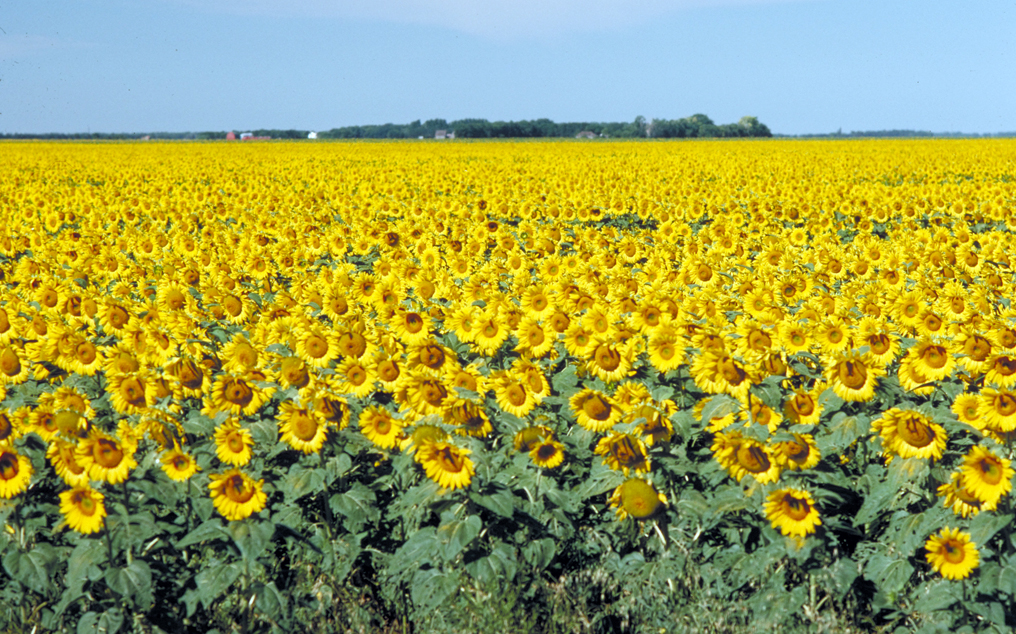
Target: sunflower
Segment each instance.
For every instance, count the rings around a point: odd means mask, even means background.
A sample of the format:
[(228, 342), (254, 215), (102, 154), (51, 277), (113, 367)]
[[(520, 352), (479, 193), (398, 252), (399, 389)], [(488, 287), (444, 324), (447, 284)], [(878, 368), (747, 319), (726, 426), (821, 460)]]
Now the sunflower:
[(333, 426), (340, 430), (344, 429), (348, 424), (350, 416), (350, 409), (345, 399), (325, 393), (319, 393), (313, 400), (314, 408), (315, 412), (325, 420), (328, 424)]
[(936, 460), (941, 459), (947, 440), (947, 435), (943, 427), (932, 421), (931, 417), (917, 411), (892, 408), (882, 413), (880, 418), (872, 421), (872, 430), (881, 436), (884, 454), (890, 457), (897, 455), (903, 458), (918, 458)]
[(393, 418), (391, 414), (384, 408), (376, 405), (372, 405), (364, 409), (359, 416), (359, 425), (362, 432), (372, 443), (384, 449), (393, 449), (398, 443), (402, 428), (401, 422)]
[(291, 402), (283, 402), (280, 406), (277, 417), (282, 440), (295, 449), (307, 454), (319, 452), (322, 447), (327, 436), (326, 421), (314, 408), (301, 407)]
[(767, 519), (786, 536), (800, 539), (815, 532), (817, 526), (822, 523), (817, 509), (811, 494), (806, 491), (790, 488), (784, 488), (770, 493), (765, 504), (765, 510)]
[(491, 433), (492, 427), (489, 419), (481, 404), (467, 399), (455, 398), (444, 409), (444, 423), (456, 426), (456, 433), (476, 437), (486, 437)]
[(626, 477), (631, 469), (638, 473), (648, 473), (650, 466), (650, 461), (645, 444), (638, 438), (625, 433), (614, 433), (601, 439), (595, 449), (595, 454), (603, 456), (603, 463), (607, 465), (612, 469), (622, 471)]
[(28, 359), (24, 348), (12, 341), (8, 343), (0, 345), (0, 385), (19, 384), (27, 380), (30, 376), (32, 363)]
[(321, 325), (309, 322), (297, 331), (295, 352), (302, 360), (311, 365), (323, 368), (328, 366), (332, 360), (338, 357), (340, 353), (338, 342), (335, 334)]
[(180, 482), (187, 480), (200, 470), (195, 459), (189, 454), (183, 451), (178, 445), (174, 445), (173, 449), (163, 453), (160, 459), (161, 465), (163, 470), (170, 479)]
[(235, 416), (243, 415), (249, 416), (257, 412), (270, 395), (265, 391), (251, 382), (256, 379), (264, 381), (268, 378), (252, 372), (242, 376), (233, 375), (224, 373), (216, 378), (212, 386), (211, 394), (206, 396), (202, 413), (213, 418), (218, 412), (227, 412)]
[(60, 511), (64, 515), (66, 523), (74, 530), (84, 534), (91, 534), (99, 531), (103, 525), (106, 514), (103, 494), (87, 486), (82, 486), (60, 493)]
[(985, 381), (999, 388), (1006, 389), (1013, 387), (1016, 383), (1016, 355), (1010, 352), (1007, 353), (997, 354), (989, 358), (985, 374)]
[(781, 467), (793, 470), (803, 470), (815, 467), (821, 459), (821, 454), (815, 441), (811, 434), (805, 434), (793, 433), (793, 440), (777, 442), (774, 448), (774, 454)]
[(855, 353), (845, 353), (833, 356), (825, 360), (827, 368), (825, 374), (834, 392), (845, 401), (864, 402), (872, 400), (879, 378), (885, 375), (885, 369), (866, 356)]
[(748, 474), (761, 484), (765, 484), (778, 481), (780, 474), (780, 467), (772, 455), (768, 447), (757, 441), (743, 436), (737, 431), (730, 433), (716, 433), (711, 449), (717, 462), (727, 470), (729, 474), (739, 482)]
[(607, 383), (612, 383), (634, 374), (633, 362), (638, 352), (633, 340), (618, 342), (600, 337), (596, 337), (592, 345), (586, 349), (587, 360), (583, 366), (586, 372)]
[(587, 387), (573, 395), (569, 401), (570, 408), (575, 415), (579, 425), (586, 429), (596, 432), (602, 432), (609, 429), (619, 422), (623, 414), (621, 408), (617, 406), (613, 398)]
[(980, 419), (984, 421), (985, 427), (998, 432), (1010, 432), (1016, 430), (1016, 391), (1002, 390), (986, 387), (981, 390), (979, 400), (979, 411)]
[(725, 351), (712, 349), (704, 351), (693, 360), (690, 372), (696, 384), (705, 391), (712, 394), (728, 394), (740, 400), (745, 400), (752, 384), (757, 378), (751, 367), (739, 362)]
[(263, 490), (264, 480), (255, 481), (251, 477), (234, 467), (221, 474), (211, 474), (209, 486), (210, 492), (214, 506), (225, 518), (231, 521), (241, 520), (264, 509), (268, 497)]
[(541, 358), (551, 351), (556, 340), (556, 334), (532, 317), (526, 316), (520, 323), (514, 334), (519, 341), (514, 350), (533, 358)]
[(126, 481), (131, 470), (138, 466), (134, 456), (137, 449), (137, 441), (129, 434), (119, 439), (107, 435), (94, 427), (86, 438), (82, 439), (77, 446), (75, 456), (77, 463), (87, 471), (90, 479), (94, 481), (101, 481), (116, 484)]
[(419, 463), (421, 455), (418, 450), (425, 445), (448, 440), (448, 434), (441, 428), (436, 425), (428, 424), (418, 424), (412, 427), (412, 431), (403, 435), (403, 437), (399, 442), (399, 447), (401, 451), (409, 455), (413, 455), (415, 461)]
[(650, 364), (659, 372), (664, 373), (675, 370), (685, 362), (684, 344), (677, 336), (662, 336), (649, 339), (647, 346), (647, 351)]
[[(15, 420), (8, 412), (0, 411), (0, 445), (8, 445), (24, 434), (26, 430), (20, 424), (16, 424)], [(0, 394), (4, 391), (0, 388)]]
[(487, 311), (477, 319), (472, 343), (481, 354), (492, 358), (511, 333), (507, 324), (503, 323), (500, 317), (492, 311)]
[(904, 362), (910, 363), (928, 382), (938, 381), (948, 377), (956, 363), (948, 348), (944, 345), (935, 343), (927, 339), (922, 339), (914, 347), (910, 348)]
[(555, 468), (564, 462), (564, 445), (552, 438), (546, 438), (535, 443), (529, 453), (530, 457), (537, 466), (549, 469)]
[(469, 450), (442, 441), (426, 444), (419, 448), (418, 460), (422, 465), (427, 475), (444, 489), (467, 488), (475, 471), (472, 461), (468, 458)]
[(430, 317), (425, 313), (421, 313), (405, 310), (397, 310), (390, 322), (390, 327), (393, 332), (403, 344), (412, 345), (426, 341), (429, 337), (432, 326)]
[(54, 438), (50, 441), (46, 452), (46, 456), (60, 477), (71, 487), (86, 487), (90, 485), (90, 481), (87, 470), (78, 463), (76, 456), (77, 445), (59, 438)]
[(313, 378), (306, 363), (300, 357), (292, 356), (281, 358), (276, 372), (278, 383), (285, 387), (295, 387), (298, 389), (302, 389), (312, 383)]
[(785, 352), (789, 354), (794, 354), (800, 352), (808, 352), (811, 348), (814, 342), (809, 328), (805, 325), (799, 323), (791, 324), (783, 323), (780, 329), (780, 344)]
[(252, 454), (253, 439), (250, 431), (240, 426), (234, 418), (223, 423), (216, 428), (214, 435), (216, 447), (216, 454), (220, 461), (235, 466), (241, 466), (246, 464), (251, 460)]
[(979, 445), (974, 445), (964, 457), (960, 470), (959, 483), (965, 491), (972, 493), (981, 503), (984, 510), (994, 510), (1002, 496), (1008, 494), (1012, 488), (1012, 478), (1016, 471), (1010, 467), (1010, 461)]
[(541, 425), (536, 425), (524, 428), (515, 434), (513, 444), (516, 451), (529, 452), (538, 444), (547, 439), (553, 438), (553, 431), (548, 427)]
[(947, 579), (953, 580), (966, 579), (979, 564), (979, 554), (976, 544), (970, 540), (970, 534), (959, 530), (946, 527), (936, 535), (932, 535), (925, 544), (926, 554), (926, 559), (933, 569)]
[(229, 373), (243, 374), (258, 366), (259, 358), (259, 353), (256, 347), (242, 334), (237, 334), (222, 349), (220, 353), (222, 360), (222, 369)]
[(981, 417), (979, 395), (965, 392), (957, 395), (951, 407), (952, 411), (960, 421), (980, 431), (984, 429), (985, 422)]
[(952, 509), (955, 514), (965, 518), (977, 515), (982, 509), (982, 503), (977, 496), (963, 486), (960, 480), (961, 474), (953, 471), (950, 483), (940, 485), (937, 490), (937, 495), (945, 498), (944, 507)]
[(335, 376), (340, 381), (338, 389), (343, 394), (361, 398), (368, 397), (374, 390), (374, 377), (369, 365), (360, 359), (347, 356), (335, 369)]
[(617, 509), (618, 518), (623, 520), (630, 516), (639, 520), (647, 520), (659, 513), (667, 502), (666, 497), (661, 493), (657, 492), (653, 485), (645, 480), (638, 478), (632, 478), (617, 487), (608, 499), (611, 506)]
[(495, 386), (494, 390), (496, 400), (500, 409), (520, 418), (524, 418), (542, 401), (529, 387), (524, 378), (516, 377), (513, 373), (505, 372), (499, 374), (494, 377)]
[(0, 497), (9, 499), (26, 490), (33, 473), (33, 468), (29, 458), (16, 452), (10, 448), (0, 448)]

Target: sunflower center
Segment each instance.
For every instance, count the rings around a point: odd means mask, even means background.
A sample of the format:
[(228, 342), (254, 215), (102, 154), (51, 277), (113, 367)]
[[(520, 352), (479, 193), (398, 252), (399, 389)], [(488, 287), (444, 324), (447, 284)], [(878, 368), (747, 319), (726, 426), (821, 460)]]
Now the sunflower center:
[(436, 407), (441, 405), (447, 395), (447, 391), (442, 384), (426, 381), (421, 387), (421, 393), (424, 401), (431, 406)]
[(124, 457), (123, 451), (115, 441), (103, 438), (97, 441), (93, 450), (93, 457), (96, 462), (106, 469), (114, 469), (120, 465)]
[(542, 329), (539, 325), (534, 325), (527, 331), (527, 339), (530, 346), (538, 346), (543, 343), (545, 339), (545, 335)]
[(0, 480), (9, 481), (17, 477), (19, 473), (19, 466), (17, 456), (11, 452), (4, 452), (0, 457)]
[(934, 369), (940, 369), (945, 366), (947, 359), (947, 354), (945, 348), (941, 346), (934, 346), (929, 346), (921, 353), (921, 358), (926, 365)]
[(752, 473), (762, 473), (769, 470), (771, 466), (771, 462), (763, 449), (756, 445), (742, 445), (738, 450), (736, 455), (739, 465), (746, 470)]
[(867, 368), (861, 363), (853, 361), (846, 361), (840, 364), (838, 371), (838, 375), (840, 382), (848, 388), (854, 390), (860, 389), (865, 385), (868, 375)]
[(310, 416), (304, 413), (299, 413), (291, 420), (290, 425), (291, 433), (296, 437), (302, 441), (307, 442), (311, 441), (316, 435), (318, 430), (318, 426), (315, 420)]
[(939, 317), (933, 314), (929, 314), (924, 320), (924, 325), (926, 329), (932, 332), (936, 332), (942, 328), (943, 322)]
[(405, 318), (405, 328), (408, 333), (415, 334), (422, 330), (424, 322), (420, 315), (416, 313), (408, 313)]
[(482, 329), (482, 333), (484, 337), (489, 338), (493, 338), (497, 336), (499, 329), (497, 325), (491, 321), (487, 321), (484, 325)]
[(526, 403), (526, 392), (523, 386), (518, 383), (513, 383), (505, 390), (505, 398), (510, 404), (516, 407), (520, 407)]
[(603, 421), (609, 419), (611, 412), (611, 406), (601, 395), (593, 395), (583, 401), (582, 409), (586, 416), (594, 420)]
[(125, 309), (119, 306), (115, 306), (109, 311), (108, 320), (111, 326), (116, 329), (119, 329), (125, 326), (129, 320), (129, 315)]
[(557, 449), (552, 443), (548, 443), (542, 444), (537, 448), (537, 455), (540, 461), (547, 461), (552, 458), (557, 454)]
[(736, 386), (743, 382), (747, 375), (745, 371), (730, 357), (725, 357), (718, 365), (719, 372), (725, 381), (731, 385)]
[(790, 401), (791, 408), (800, 416), (809, 416), (814, 412), (815, 406), (814, 400), (810, 395), (804, 394), (798, 394)]
[(619, 353), (606, 344), (600, 344), (597, 348), (594, 354), (594, 359), (598, 366), (602, 369), (609, 372), (616, 370), (621, 364), (621, 357)]
[(994, 397), (993, 402), (995, 412), (1000, 415), (1007, 417), (1016, 414), (1016, 396), (1008, 393), (1003, 393)]
[(1016, 373), (1016, 358), (1002, 356), (996, 358), (993, 364), (993, 370), (995, 373), (1005, 377), (1011, 376)]
[(71, 496), (71, 501), (79, 513), (91, 517), (97, 512), (97, 506), (95, 502), (87, 492), (76, 492)]
[(420, 363), (431, 369), (437, 370), (441, 368), (446, 360), (446, 356), (443, 350), (438, 345), (425, 345), (420, 351), (418, 359)]
[(253, 392), (249, 386), (242, 380), (238, 379), (227, 379), (226, 385), (223, 391), (223, 395), (226, 401), (245, 408), (253, 399)]
[(912, 447), (919, 448), (924, 447), (935, 441), (935, 434), (931, 427), (915, 416), (907, 416), (902, 418), (897, 424), (897, 432), (899, 437), (905, 442)]
[(771, 347), (772, 340), (765, 332), (755, 330), (751, 332), (748, 337), (748, 347), (754, 351), (761, 352), (767, 350)]
[(445, 446), (438, 450), (436, 456), (437, 461), (444, 472), (455, 473), (461, 472), (465, 464), (464, 456), (460, 455), (459, 452), (450, 446)]
[(877, 355), (882, 355), (889, 351), (891, 347), (891, 340), (886, 334), (874, 334), (867, 337), (867, 342), (872, 352)]
[(964, 345), (964, 351), (972, 360), (980, 362), (985, 360), (991, 352), (991, 344), (983, 337), (977, 334), (966, 341)]
[(401, 373), (397, 364), (394, 360), (386, 359), (379, 364), (378, 367), (377, 372), (382, 381), (389, 382), (395, 381)]
[(187, 456), (179, 455), (173, 459), (172, 465), (175, 470), (182, 472), (187, 470), (190, 466), (190, 460)]
[(236, 297), (232, 295), (227, 295), (222, 301), (222, 308), (233, 317), (237, 317), (242, 313), (243, 307), (242, 302)]
[(985, 458), (976, 464), (981, 480), (986, 483), (993, 486), (998, 484), (1002, 480), (1003, 470), (1000, 464), (996, 461), (989, 458)]
[(363, 355), (367, 347), (366, 339), (360, 334), (355, 332), (347, 332), (340, 336), (338, 343), (339, 349), (344, 355), (358, 358)]
[(367, 380), (367, 374), (364, 368), (358, 365), (354, 365), (349, 368), (346, 373), (346, 377), (349, 382), (350, 383), (355, 386), (360, 386)]
[(963, 544), (953, 540), (947, 540), (942, 547), (941, 555), (948, 563), (956, 565), (962, 563), (966, 558), (966, 553), (964, 549)]
[(305, 347), (308, 355), (315, 359), (321, 359), (328, 351), (328, 344), (326, 339), (316, 334), (310, 334), (305, 340)]
[(125, 380), (121, 383), (120, 390), (121, 395), (127, 403), (135, 407), (142, 407), (146, 405), (145, 396), (145, 390), (144, 386), (138, 378), (130, 377)]
[(255, 492), (253, 487), (248, 486), (244, 479), (241, 475), (234, 475), (227, 480), (223, 489), (225, 496), (233, 502), (240, 504), (246, 503), (253, 497)]
[(639, 519), (647, 518), (655, 512), (661, 503), (657, 494), (651, 485), (641, 480), (633, 479), (623, 484), (621, 488), (621, 505), (628, 514)]
[(21, 371), (21, 364), (20, 359), (14, 350), (6, 346), (0, 354), (0, 369), (5, 375), (13, 377), (18, 375)]
[(783, 510), (787, 517), (796, 522), (804, 520), (809, 514), (811, 510), (809, 503), (805, 500), (800, 499), (790, 494), (786, 494), (783, 499)]

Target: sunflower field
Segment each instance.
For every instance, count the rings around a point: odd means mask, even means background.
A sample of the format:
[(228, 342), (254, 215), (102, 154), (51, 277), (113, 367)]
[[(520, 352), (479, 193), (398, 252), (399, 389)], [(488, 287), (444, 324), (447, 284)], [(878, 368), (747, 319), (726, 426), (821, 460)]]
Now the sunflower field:
[(0, 186), (0, 630), (8, 632), (418, 632), (1009, 631), (1016, 626), (1016, 542), (1011, 492), (1016, 431), (1016, 287), (1016, 142), (1008, 140), (901, 141), (356, 143), (3, 143)]

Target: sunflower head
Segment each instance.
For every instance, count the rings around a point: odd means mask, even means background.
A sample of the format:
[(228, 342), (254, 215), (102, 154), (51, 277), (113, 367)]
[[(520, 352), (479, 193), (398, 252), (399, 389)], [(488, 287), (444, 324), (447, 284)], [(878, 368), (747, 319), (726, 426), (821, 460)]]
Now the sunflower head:
[(926, 554), (926, 559), (933, 569), (947, 579), (955, 580), (967, 578), (970, 574), (979, 564), (979, 554), (976, 544), (971, 541), (970, 534), (959, 530), (946, 527), (937, 534), (931, 536), (925, 544)]

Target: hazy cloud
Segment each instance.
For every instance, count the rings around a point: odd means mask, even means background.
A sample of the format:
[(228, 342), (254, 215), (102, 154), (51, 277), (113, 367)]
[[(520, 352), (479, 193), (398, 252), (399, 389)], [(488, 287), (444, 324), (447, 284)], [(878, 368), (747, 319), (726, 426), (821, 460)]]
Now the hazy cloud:
[(175, 0), (192, 6), (238, 14), (288, 16), (308, 16), (326, 18), (352, 18), (436, 26), (497, 39), (512, 39), (544, 36), (569, 32), (603, 31), (648, 22), (657, 18), (691, 8), (784, 3), (806, 0), (288, 0)]
[(31, 34), (13, 34), (5, 35), (0, 32), (0, 59), (7, 60), (28, 57), (37, 54), (55, 50), (88, 48), (95, 45), (89, 43), (70, 39)]

